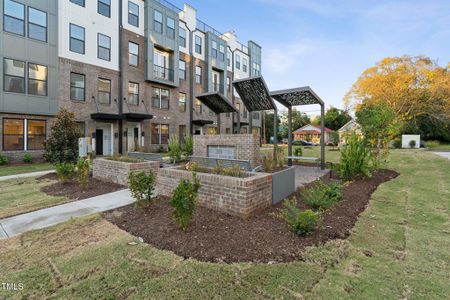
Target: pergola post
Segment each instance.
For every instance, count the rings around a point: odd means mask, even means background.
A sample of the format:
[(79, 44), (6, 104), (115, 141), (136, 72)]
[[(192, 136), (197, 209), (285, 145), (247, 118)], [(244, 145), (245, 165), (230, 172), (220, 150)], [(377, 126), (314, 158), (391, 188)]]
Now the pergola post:
[(240, 134), (241, 130), (240, 129), (240, 109), (237, 113), (237, 134)]
[(320, 103), (321, 109), (321, 150), (321, 169), (324, 170), (325, 168), (325, 132), (324, 117), (325, 113), (324, 112), (325, 108), (323, 102), (321, 105)]
[(220, 113), (217, 113), (217, 134), (219, 134), (220, 136), (221, 132), (221, 122)]
[[(292, 157), (292, 106), (288, 107), (288, 156), (291, 157)], [(288, 160), (288, 166), (292, 166), (292, 160), (290, 157)]]
[(278, 144), (277, 134), (278, 132), (278, 128), (277, 124), (278, 114), (276, 106), (274, 109), (274, 126), (273, 124), (274, 132), (274, 138), (273, 143), (274, 141), (274, 146)]
[(253, 122), (252, 113), (253, 113), (252, 111), (248, 111), (249, 121), (249, 134), (253, 134)]

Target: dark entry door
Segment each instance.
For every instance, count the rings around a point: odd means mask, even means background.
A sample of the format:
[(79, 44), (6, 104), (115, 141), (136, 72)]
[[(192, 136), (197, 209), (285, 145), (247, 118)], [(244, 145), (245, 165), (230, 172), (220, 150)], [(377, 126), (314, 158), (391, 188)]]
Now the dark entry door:
[(133, 132), (134, 142), (134, 148), (136, 148), (132, 150), (137, 151), (138, 151), (139, 145), (139, 128), (134, 128)]
[(103, 130), (101, 129), (97, 129), (96, 132), (96, 141), (95, 139), (96, 153), (98, 155), (103, 155)]

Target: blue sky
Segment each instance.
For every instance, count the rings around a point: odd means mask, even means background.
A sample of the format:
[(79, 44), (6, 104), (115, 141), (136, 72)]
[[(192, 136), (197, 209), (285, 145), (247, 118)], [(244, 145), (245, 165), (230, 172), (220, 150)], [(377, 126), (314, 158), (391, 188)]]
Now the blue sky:
[[(242, 43), (252, 38), (263, 47), (262, 73), (271, 90), (310, 85), (329, 106), (343, 107), (342, 98), (363, 71), (386, 56), (415, 55), (427, 55), (444, 67), (450, 62), (450, 0), (311, 0), (251, 0), (229, 1), (219, 0), (209, 1), (191, 0), (187, 2), (197, 9), (199, 19), (223, 32), (234, 29)], [(177, 6), (182, 7), (184, 1), (172, 0)], [(314, 113), (314, 107), (303, 109)], [(234, 8), (230, 14), (230, 7)]]

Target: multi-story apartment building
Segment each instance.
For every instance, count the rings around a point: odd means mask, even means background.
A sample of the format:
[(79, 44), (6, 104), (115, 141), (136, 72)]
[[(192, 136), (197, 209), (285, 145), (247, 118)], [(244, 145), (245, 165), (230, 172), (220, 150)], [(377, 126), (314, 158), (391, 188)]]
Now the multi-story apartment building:
[(188, 134), (217, 134), (217, 117), (195, 97), (203, 93), (216, 91), (221, 93), (238, 109), (239, 113), (224, 114), (220, 119), (221, 134), (242, 133), (248, 132), (249, 117), (253, 117), (253, 131), (261, 131), (261, 113), (249, 114), (231, 84), (233, 80), (261, 74), (261, 47), (251, 41), (245, 46), (238, 41), (234, 32), (221, 33), (197, 19), (196, 10), (187, 4), (181, 9), (163, 0), (47, 0), (43, 1), (23, 0), (0, 0), (2, 11), (0, 54), (3, 62), (1, 71), (4, 77), (0, 94), (1, 142), (0, 149), (9, 156), (21, 157), (25, 151), (38, 155), (42, 154), (43, 142), (48, 134), (52, 117), (61, 107), (74, 112), (84, 135), (94, 138), (96, 155), (111, 155), (133, 151), (139, 147), (153, 152), (166, 145), (170, 136), (182, 137)]

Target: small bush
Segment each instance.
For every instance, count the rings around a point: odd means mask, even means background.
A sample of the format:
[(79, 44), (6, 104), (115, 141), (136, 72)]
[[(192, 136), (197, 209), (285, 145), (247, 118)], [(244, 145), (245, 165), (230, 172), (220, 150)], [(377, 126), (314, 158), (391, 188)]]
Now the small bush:
[(326, 209), (330, 207), (343, 198), (341, 186), (337, 182), (332, 182), (327, 184), (320, 180), (312, 187), (304, 190), (301, 193), (304, 203), (311, 205), (314, 209)]
[(296, 207), (296, 202), (295, 198), (284, 201), (283, 208), (279, 210), (278, 217), (283, 220), (286, 221), (290, 229), (298, 235), (302, 236), (312, 232), (315, 228), (317, 222), (320, 217), (320, 214), (310, 210), (301, 211), (300, 209)]
[(274, 166), (274, 161), (273, 156), (274, 155), (265, 153), (261, 155), (262, 159), (262, 164), (265, 172), (270, 172), (273, 170)]
[(184, 152), (186, 156), (189, 156), (193, 154), (193, 137), (190, 135), (189, 135), (184, 138), (183, 152)]
[(294, 156), (296, 156), (300, 157), (304, 154), (303, 153), (302, 147), (295, 147), (294, 150)]
[(426, 147), (431, 148), (436, 148), (440, 146), (441, 145), (439, 141), (431, 140), (429, 141), (428, 141), (425, 143)]
[(172, 215), (174, 222), (184, 231), (188, 228), (192, 220), (193, 215), (195, 210), (195, 203), (196, 205), (198, 191), (200, 187), (200, 183), (196, 176), (195, 172), (193, 175), (193, 182), (183, 179), (174, 191), (172, 197), (170, 201), (170, 205), (174, 208)]
[(393, 148), (396, 149), (400, 149), (402, 145), (402, 144), (400, 139), (395, 139), (392, 143)]
[(154, 188), (155, 180), (155, 176), (151, 170), (147, 173), (142, 171), (140, 172), (130, 172), (128, 176), (128, 181), (130, 190), (134, 199), (136, 200), (135, 205), (141, 208), (148, 206), (151, 202)]
[(370, 150), (365, 141), (360, 138), (354, 133), (349, 136), (347, 140), (347, 144), (340, 149), (341, 155), (339, 164), (337, 168), (339, 176), (345, 180), (351, 180), (361, 175), (367, 176), (370, 175), (371, 168), (370, 166), (371, 154)]
[(187, 171), (196, 172), (199, 168), (198, 163), (194, 162), (189, 162), (185, 164), (185, 168)]
[(415, 140), (411, 140), (409, 143), (409, 147), (411, 148), (415, 148), (416, 146), (416, 141)]
[(0, 165), (5, 165), (9, 163), (9, 161), (7, 157), (1, 154), (0, 155)]
[(33, 159), (31, 155), (27, 153), (25, 154), (24, 154), (23, 158), (23, 162), (26, 163), (32, 163)]
[(56, 164), (56, 173), (57, 177), (61, 182), (66, 183), (72, 180), (75, 176), (75, 165), (71, 163), (65, 162), (61, 163)]
[(107, 157), (106, 159), (114, 161), (130, 163), (134, 163), (143, 162), (143, 160), (136, 158), (128, 156), (114, 156), (110, 157)]
[(80, 158), (77, 162), (76, 169), (76, 176), (78, 184), (84, 189), (86, 189), (88, 185), (89, 181), (90, 171), (90, 163), (89, 159)]
[(166, 152), (165, 148), (161, 145), (160, 147), (159, 145), (158, 152), (159, 153), (165, 153)]
[(285, 165), (285, 153), (284, 148), (279, 146), (275, 145), (274, 150), (274, 157), (275, 167), (283, 168)]
[(175, 137), (171, 137), (169, 140), (168, 145), (168, 150), (170, 158), (171, 158), (173, 163), (175, 163), (181, 159), (181, 148), (180, 144), (179, 139)]

